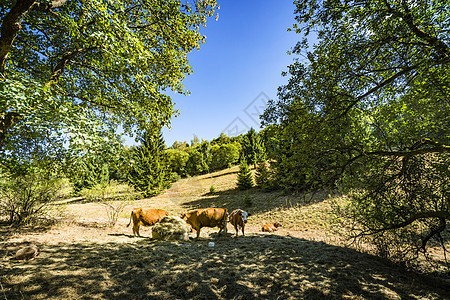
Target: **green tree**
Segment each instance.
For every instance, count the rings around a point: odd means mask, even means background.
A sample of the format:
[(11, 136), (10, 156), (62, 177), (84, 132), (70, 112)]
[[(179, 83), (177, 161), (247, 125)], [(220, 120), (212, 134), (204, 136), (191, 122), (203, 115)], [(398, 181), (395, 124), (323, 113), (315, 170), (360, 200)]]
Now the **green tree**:
[[(275, 152), (274, 159), (278, 165), (275, 178), (287, 186), (317, 188), (337, 184), (351, 195), (349, 207), (340, 211), (359, 223), (354, 232), (355, 237), (368, 238), (379, 247), (380, 253), (401, 260), (413, 259), (433, 238), (441, 242), (450, 217), (448, 199), (450, 192), (449, 178), (450, 146), (450, 42), (448, 13), (450, 2), (442, 0), (425, 1), (381, 0), (347, 1), (329, 0), (320, 2), (309, 0), (296, 2), (296, 23), (293, 29), (304, 36), (292, 52), (308, 59), (295, 61), (288, 69), (289, 83), (279, 89), (279, 100), (270, 102), (263, 116), (264, 124), (279, 124), (278, 133), (281, 148)], [(311, 52), (307, 47), (307, 38), (312, 31), (318, 39)]]
[(208, 170), (208, 166), (205, 161), (203, 155), (199, 150), (198, 148), (189, 148), (185, 151), (187, 152), (189, 156), (188, 160), (186, 164), (186, 169), (187, 173), (191, 176), (202, 174)]
[(168, 149), (166, 150), (165, 151), (165, 156), (169, 167), (172, 172), (176, 172), (179, 176), (187, 176), (186, 165), (189, 158), (189, 154), (185, 151), (174, 149)]
[(224, 133), (222, 132), (218, 138), (214, 139), (211, 141), (211, 145), (219, 145), (219, 146), (223, 144), (229, 144), (231, 141), (229, 137)]
[(219, 170), (231, 167), (238, 162), (239, 158), (239, 148), (237, 143), (228, 143), (230, 144), (214, 145), (211, 148), (212, 157), (211, 164), (211, 170)]
[(105, 186), (109, 184), (109, 168), (107, 163), (103, 161), (96, 159), (87, 159), (82, 161), (80, 165), (77, 169), (76, 175), (74, 171), (72, 180), (74, 185), (74, 190), (77, 192), (85, 188), (91, 188), (99, 184)]
[(265, 159), (265, 155), (264, 148), (262, 141), (258, 134), (252, 127), (243, 137), (241, 142), (242, 148), (242, 155), (248, 163), (254, 165), (258, 162)]
[(253, 175), (245, 160), (246, 159), (242, 159), (240, 163), (240, 168), (237, 177), (237, 183), (238, 189), (242, 190), (246, 190), (251, 188), (254, 186)]
[(212, 15), (217, 4), (215, 0), (189, 1), (161, 1), (127, 0), (123, 1), (65, 0), (7, 0), (0, 3), (1, 34), (0, 39), (0, 156), (3, 163), (8, 159), (28, 159), (29, 154), (54, 157), (64, 152), (68, 147), (82, 151), (94, 149), (100, 144), (108, 143), (120, 146), (117, 134), (119, 127), (126, 133), (139, 136), (147, 130), (167, 124), (174, 112), (172, 101), (163, 91), (170, 89), (183, 94), (182, 78), (191, 73), (186, 54), (197, 47), (205, 39), (199, 32), (199, 27), (205, 24), (208, 16)]
[(136, 147), (132, 156), (131, 169), (128, 176), (129, 183), (137, 190), (141, 192), (146, 196), (152, 196), (156, 195), (171, 185), (170, 176), (170, 171), (164, 159), (164, 153), (165, 145), (162, 137), (162, 133), (160, 132), (150, 132), (142, 138), (140, 146)]
[(258, 163), (256, 168), (255, 179), (257, 186), (258, 186), (264, 190), (269, 190), (271, 187), (271, 181), (270, 174), (269, 170), (265, 161), (263, 161)]

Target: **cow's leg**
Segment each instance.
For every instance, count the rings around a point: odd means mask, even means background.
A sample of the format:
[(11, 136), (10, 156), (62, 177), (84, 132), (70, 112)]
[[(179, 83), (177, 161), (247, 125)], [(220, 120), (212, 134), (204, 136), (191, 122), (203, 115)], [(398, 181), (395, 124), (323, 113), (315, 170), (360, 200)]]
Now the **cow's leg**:
[(227, 236), (227, 224), (225, 220), (224, 230), (224, 234), (226, 238)]
[(136, 236), (140, 237), (139, 228), (140, 228), (140, 224), (138, 223), (133, 227), (134, 233), (135, 231), (135, 236), (138, 235)]
[(238, 235), (238, 230), (239, 232), (238, 227), (238, 225), (237, 224), (233, 227), (235, 227), (236, 234), (236, 238)]
[(245, 235), (244, 230), (245, 226), (243, 223), (242, 228), (242, 232), (244, 237)]
[(136, 224), (137, 223), (133, 222), (133, 229), (132, 227), (133, 231), (133, 237), (136, 237)]
[(200, 232), (201, 228), (197, 228), (199, 229), (196, 229), (197, 233), (196, 239), (199, 239), (200, 235)]

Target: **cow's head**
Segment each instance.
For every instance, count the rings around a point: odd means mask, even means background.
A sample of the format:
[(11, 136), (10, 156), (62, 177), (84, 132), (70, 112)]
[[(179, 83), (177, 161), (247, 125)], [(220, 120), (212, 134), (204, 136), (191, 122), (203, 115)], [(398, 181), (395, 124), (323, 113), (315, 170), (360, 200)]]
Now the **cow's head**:
[(279, 228), (277, 227), (282, 227), (282, 224), (278, 222), (275, 222), (274, 225), (274, 227)]
[(181, 217), (182, 220), (186, 221), (188, 217), (187, 214), (188, 213), (182, 213), (180, 217)]
[(252, 215), (250, 214), (245, 211), (241, 211), (239, 214), (241, 217), (244, 223), (247, 223), (247, 218)]

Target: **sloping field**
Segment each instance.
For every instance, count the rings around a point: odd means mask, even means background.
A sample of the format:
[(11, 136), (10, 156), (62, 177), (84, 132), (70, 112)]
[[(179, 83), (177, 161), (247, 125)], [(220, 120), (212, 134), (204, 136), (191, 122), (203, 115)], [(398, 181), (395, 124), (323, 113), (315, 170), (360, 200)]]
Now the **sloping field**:
[[(450, 284), (444, 281), (406, 271), (379, 258), (345, 247), (341, 238), (333, 232), (328, 220), (331, 200), (326, 193), (314, 195), (282, 196), (277, 193), (264, 193), (256, 189), (246, 193), (234, 190), (237, 167), (212, 174), (181, 180), (163, 194), (153, 198), (138, 201), (126, 207), (115, 227), (109, 229), (104, 205), (85, 202), (81, 199), (74, 199), (56, 207), (58, 212), (64, 211), (62, 224), (40, 230), (16, 230), (0, 226), (0, 299), (252, 299), (256, 298), (273, 299), (448, 299), (450, 295)], [(229, 225), (227, 238), (217, 238), (217, 229), (204, 228), (199, 241), (169, 242), (151, 240), (151, 228), (140, 228), (142, 238), (132, 238), (132, 229), (128, 226), (130, 210), (138, 206), (165, 209), (175, 216), (192, 208), (211, 207), (242, 208), (252, 213), (246, 228), (246, 236), (235, 237), (233, 228)], [(34, 243), (42, 249), (37, 259), (27, 262), (13, 260), (15, 250), (29, 243)], [(284, 226), (274, 234), (260, 232), (261, 225), (279, 220)], [(208, 194), (211, 184), (218, 192), (212, 196)], [(214, 242), (214, 247), (209, 246), (209, 242)]]

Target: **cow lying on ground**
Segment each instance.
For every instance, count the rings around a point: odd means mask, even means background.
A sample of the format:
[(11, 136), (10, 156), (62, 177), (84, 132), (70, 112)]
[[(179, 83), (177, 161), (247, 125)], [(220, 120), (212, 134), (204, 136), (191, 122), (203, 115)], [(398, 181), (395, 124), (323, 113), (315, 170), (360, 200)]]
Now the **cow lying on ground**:
[(238, 236), (238, 233), (239, 229), (237, 229), (241, 227), (243, 236), (245, 236), (244, 230), (245, 226), (245, 223), (247, 223), (247, 218), (252, 215), (248, 213), (247, 212), (240, 209), (236, 209), (230, 214), (229, 219), (229, 223), (233, 225), (236, 231), (236, 236)]
[(131, 221), (133, 221), (133, 236), (140, 236), (139, 232), (139, 228), (141, 224), (144, 226), (152, 226), (159, 222), (165, 216), (169, 215), (167, 211), (160, 209), (148, 209), (136, 208), (131, 212), (130, 221), (127, 227), (131, 224)]
[(282, 224), (278, 222), (274, 222), (276, 223), (267, 224), (262, 227), (262, 231), (265, 232), (271, 232), (279, 230), (276, 228), (281, 227), (282, 227)]
[(216, 225), (220, 229), (218, 233), (220, 235), (223, 229), (226, 237), (227, 231), (227, 221), (228, 213), (227, 209), (223, 208), (208, 208), (204, 209), (198, 209), (184, 213), (181, 216), (182, 219), (188, 223), (191, 227), (197, 231), (197, 240), (199, 237), (201, 228), (206, 227), (216, 227)]

